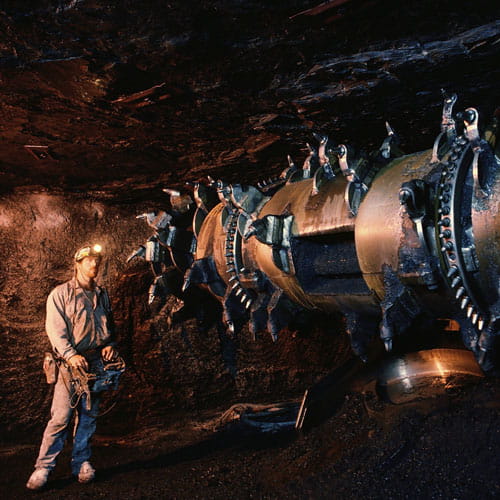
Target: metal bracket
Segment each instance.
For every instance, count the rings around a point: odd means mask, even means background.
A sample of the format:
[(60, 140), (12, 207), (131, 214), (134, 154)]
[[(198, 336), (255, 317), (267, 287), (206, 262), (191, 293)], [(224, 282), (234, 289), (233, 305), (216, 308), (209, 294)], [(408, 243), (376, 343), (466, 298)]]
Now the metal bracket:
[(323, 179), (330, 180), (334, 179), (335, 175), (331, 166), (330, 161), (326, 153), (326, 148), (328, 141), (328, 136), (320, 136), (315, 134), (315, 136), (318, 140), (320, 144), (318, 151), (318, 156), (320, 168), (316, 170), (316, 171), (313, 177), (313, 185), (311, 193), (312, 197), (313, 196), (317, 195), (322, 184)]
[(317, 159), (317, 153), (315, 149), (311, 147), (309, 143), (306, 143), (306, 147), (308, 148), (309, 153), (308, 155), (304, 161), (302, 169), (302, 179), (306, 179), (311, 177), (312, 165), (312, 161), (313, 159)]
[(443, 108), (442, 112), (441, 131), (439, 135), (435, 139), (432, 152), (431, 163), (436, 163), (440, 161), (443, 156), (438, 154), (441, 146), (442, 139), (445, 137), (448, 148), (451, 146), (457, 135), (456, 130), (455, 121), (452, 114), (454, 105), (457, 99), (457, 94), (447, 95), (443, 88), (441, 91), (444, 98)]
[(273, 247), (273, 261), (278, 268), (287, 273), (292, 273), (293, 265), (289, 254), (290, 244), (290, 240), (292, 233), (292, 227), (294, 216), (289, 214), (282, 215), (267, 215), (260, 219), (253, 221), (243, 238), (247, 239), (254, 235), (260, 242)]
[(368, 187), (360, 180), (355, 170), (348, 165), (347, 148), (344, 144), (341, 144), (332, 151), (338, 156), (339, 165), (342, 172), (348, 183), (345, 192), (344, 199), (352, 215), (356, 215), (360, 203), (364, 195), (368, 191)]

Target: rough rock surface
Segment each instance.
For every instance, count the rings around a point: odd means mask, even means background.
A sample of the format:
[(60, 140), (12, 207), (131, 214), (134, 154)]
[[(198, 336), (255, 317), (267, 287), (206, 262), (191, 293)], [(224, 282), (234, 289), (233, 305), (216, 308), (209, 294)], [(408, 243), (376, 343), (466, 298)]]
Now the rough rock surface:
[[(438, 129), (442, 87), (461, 96), (456, 110), (475, 105), (486, 119), (498, 105), (499, 8), (487, 0), (478, 0), (472, 9), (466, 1), (414, 2), (404, 6), (395, 0), (351, 1), (319, 15), (293, 16), (317, 3), (292, 1), (267, 4), (255, 1), (147, 2), (69, 1), (47, 0), (40, 2), (3, 2), (0, 14), (0, 135), (1, 189), (5, 191), (19, 185), (38, 185), (69, 190), (90, 189), (118, 198), (151, 196), (150, 189), (166, 184), (177, 186), (208, 174), (232, 181), (253, 182), (283, 169), (287, 152), (302, 162), (305, 142), (311, 141), (312, 131), (323, 131), (336, 140), (367, 149), (378, 147), (385, 134), (384, 121), (388, 120), (401, 135), (408, 152), (429, 147)], [(47, 146), (45, 158), (38, 161), (25, 145)]]

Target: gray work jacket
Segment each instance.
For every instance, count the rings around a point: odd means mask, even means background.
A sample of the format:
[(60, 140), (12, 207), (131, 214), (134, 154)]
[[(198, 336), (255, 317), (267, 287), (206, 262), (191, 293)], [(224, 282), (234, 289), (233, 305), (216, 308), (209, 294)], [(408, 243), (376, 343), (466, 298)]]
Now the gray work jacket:
[(51, 291), (47, 299), (46, 316), (46, 332), (53, 348), (60, 356), (67, 360), (76, 354), (83, 354), (87, 351), (113, 344), (114, 336), (113, 320), (109, 296), (104, 288), (96, 286), (92, 301), (79, 284), (75, 278), (58, 286)]

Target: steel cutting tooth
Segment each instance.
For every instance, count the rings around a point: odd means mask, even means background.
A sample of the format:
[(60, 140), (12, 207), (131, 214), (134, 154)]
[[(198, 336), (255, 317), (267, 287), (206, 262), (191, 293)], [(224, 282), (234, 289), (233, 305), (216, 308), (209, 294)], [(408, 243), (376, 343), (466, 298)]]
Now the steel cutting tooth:
[(243, 305), (247, 299), (248, 298), (246, 294), (245, 294), (240, 298), (240, 301)]
[(467, 318), (470, 318), (474, 310), (473, 306), (471, 305), (469, 305), (467, 309)]
[(461, 298), (460, 297), (465, 293), (465, 289), (463, 286), (459, 288), (458, 289), (456, 293), (456, 298), (457, 300)]
[(245, 305), (245, 308), (248, 309), (251, 307), (253, 301), (252, 298), (249, 298)]
[(461, 302), (461, 309), (463, 310), (469, 304), (470, 300), (470, 298), (466, 296), (466, 297), (463, 298)]
[(471, 319), (472, 324), (475, 325), (478, 319), (478, 313), (473, 313)]
[(385, 349), (387, 352), (391, 352), (393, 347), (393, 341), (391, 338), (387, 338), (385, 339), (384, 340), (384, 345)]
[(237, 297), (243, 293), (243, 289), (242, 288), (238, 288), (236, 292), (235, 291), (235, 296)]
[(484, 326), (484, 320), (481, 316), (481, 318), (479, 318), (478, 322), (477, 327), (479, 331), (482, 331)]
[(233, 290), (240, 287), (240, 286), (239, 282), (236, 282), (232, 284), (231, 289)]
[(235, 275), (233, 276), (232, 276), (227, 280), (230, 282), (237, 280), (239, 278)]
[(451, 287), (454, 288), (459, 285), (462, 280), (460, 276), (458, 276), (454, 278), (451, 284)]

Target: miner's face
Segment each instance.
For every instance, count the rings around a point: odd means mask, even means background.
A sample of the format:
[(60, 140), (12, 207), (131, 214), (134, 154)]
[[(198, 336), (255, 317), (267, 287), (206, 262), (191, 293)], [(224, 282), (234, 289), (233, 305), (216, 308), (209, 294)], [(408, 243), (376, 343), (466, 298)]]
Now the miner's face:
[(100, 257), (93, 256), (89, 256), (82, 259), (82, 260), (76, 263), (78, 271), (82, 274), (82, 276), (88, 279), (95, 279), (98, 273), (101, 261)]

